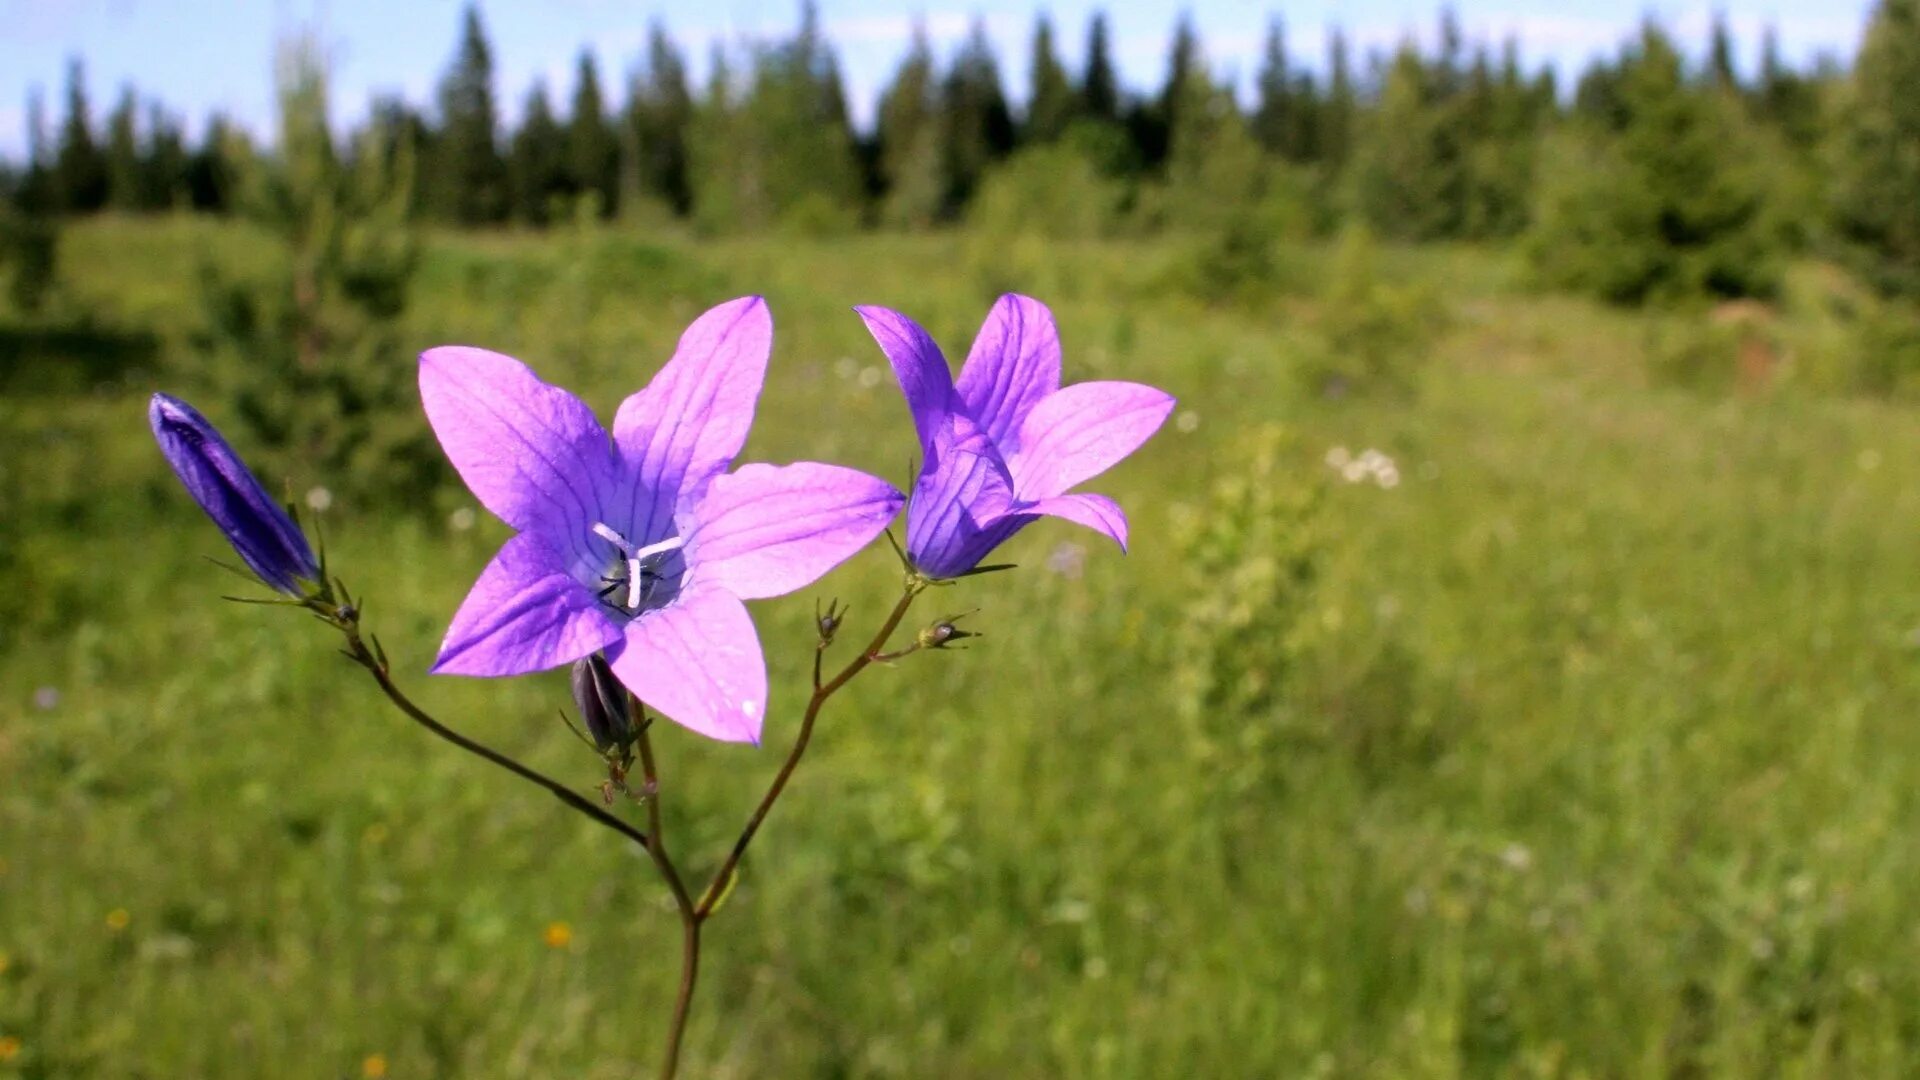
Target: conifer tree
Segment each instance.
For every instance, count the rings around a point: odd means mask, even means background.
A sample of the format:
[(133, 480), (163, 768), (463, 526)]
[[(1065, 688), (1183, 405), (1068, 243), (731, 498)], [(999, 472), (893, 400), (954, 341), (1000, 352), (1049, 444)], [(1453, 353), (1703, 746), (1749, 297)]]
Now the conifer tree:
[(26, 133), (28, 145), (28, 155), (26, 171), (15, 199), (25, 215), (35, 218), (48, 217), (60, 209), (53, 188), (55, 160), (52, 139), (47, 128), (44, 97), (40, 87), (36, 85), (29, 89), (26, 108)]
[(1330, 33), (1328, 52), (1328, 90), (1317, 128), (1319, 158), (1329, 166), (1329, 171), (1336, 174), (1345, 168), (1352, 151), (1353, 130), (1356, 107), (1356, 92), (1353, 81), (1349, 45), (1343, 29), (1336, 26)]
[(1716, 9), (1713, 16), (1710, 38), (1708, 71), (1711, 83), (1717, 89), (1729, 92), (1737, 92), (1741, 89), (1734, 59), (1734, 49), (1731, 32), (1727, 22), (1724, 10)]
[(1181, 121), (1180, 112), (1187, 102), (1206, 103), (1210, 95), (1205, 91), (1210, 87), (1204, 69), (1199, 40), (1189, 13), (1183, 12), (1176, 25), (1169, 53), (1166, 81), (1151, 110), (1141, 118), (1138, 136), (1143, 160), (1152, 168), (1163, 164)]
[(688, 139), (695, 112), (685, 61), (661, 22), (651, 24), (645, 66), (630, 79), (629, 99), (623, 126), (624, 156), (628, 161), (628, 190), (662, 203), (674, 213), (687, 214), (692, 204), (688, 175)]
[(608, 122), (595, 61), (590, 51), (583, 49), (578, 58), (575, 90), (565, 135), (566, 149), (565, 163), (568, 189), (573, 195), (596, 201), (601, 216), (610, 215), (615, 209), (615, 191), (619, 151), (614, 133)]
[(69, 60), (67, 82), (67, 111), (63, 122), (54, 171), (53, 184), (60, 206), (68, 212), (84, 213), (97, 210), (104, 205), (108, 194), (108, 181), (106, 163), (95, 139), (85, 85), (84, 66), (76, 56)]
[(956, 55), (941, 94), (944, 121), (948, 208), (957, 211), (971, 196), (987, 167), (1008, 155), (1014, 146), (1014, 127), (994, 53), (983, 22), (976, 20), (965, 43)]
[(512, 200), (512, 217), (537, 227), (550, 223), (554, 200), (568, 191), (568, 139), (555, 117), (544, 79), (536, 79), (523, 108), (521, 123), (512, 138), (508, 161)]
[(1036, 17), (1030, 67), (1030, 87), (1023, 134), (1024, 141), (1030, 144), (1050, 142), (1062, 137), (1073, 120), (1078, 106), (1070, 79), (1057, 54), (1050, 18), (1043, 12)]
[(891, 225), (921, 228), (932, 223), (944, 210), (947, 192), (942, 149), (942, 117), (932, 50), (923, 25), (916, 25), (909, 51), (881, 98), (877, 123), (880, 168), (884, 189), (881, 217)]
[(1650, 21), (1623, 54), (1611, 78), (1617, 113), (1612, 123), (1593, 119), (1544, 153), (1544, 172), (1529, 246), (1536, 266), (1547, 281), (1582, 289), (1621, 303), (1769, 294), (1777, 285), (1783, 244), (1776, 217), (1769, 212), (1767, 180), (1753, 166), (1762, 156), (1739, 101), (1691, 81), (1670, 36)]
[(175, 207), (183, 192), (187, 173), (187, 154), (183, 132), (179, 121), (167, 112), (160, 102), (156, 100), (148, 102), (147, 119), (148, 144), (143, 166), (143, 193), (147, 210), (167, 210)]
[(1839, 122), (1834, 155), (1834, 196), (1836, 225), (1854, 261), (1884, 293), (1920, 297), (1920, 157), (1915, 151), (1920, 145), (1920, 0), (1880, 0), (1868, 22), (1842, 108), (1836, 112)]
[(1082, 115), (1097, 121), (1118, 122), (1121, 116), (1121, 103), (1118, 79), (1110, 53), (1109, 31), (1105, 13), (1096, 9), (1089, 24), (1088, 41), (1084, 72), (1079, 87)]
[(429, 204), (437, 215), (464, 225), (497, 223), (505, 215), (508, 194), (505, 162), (497, 145), (498, 123), (493, 88), (493, 60), (476, 5), (465, 7), (460, 42), (453, 62), (438, 89), (439, 127), (431, 173), (432, 189)]
[(137, 99), (132, 85), (125, 85), (107, 121), (106, 166), (108, 186), (108, 205), (124, 213), (145, 209), (141, 155), (137, 127)]
[(1254, 134), (1264, 149), (1271, 153), (1291, 158), (1299, 153), (1293, 139), (1298, 126), (1293, 95), (1293, 80), (1286, 51), (1284, 26), (1277, 14), (1269, 21), (1260, 67), (1256, 76), (1257, 102), (1253, 122)]
[[(397, 335), (397, 320), (406, 308), (418, 250), (407, 220), (412, 167), (404, 141), (374, 134), (348, 158), (336, 148), (328, 121), (325, 73), (312, 42), (298, 39), (282, 47), (278, 67), (279, 126), (273, 156), (249, 155), (234, 147), (243, 186), (239, 201), (246, 215), (283, 244), (286, 255), (269, 277), (228, 278), (214, 265), (202, 270), (208, 329), (200, 342), (212, 359), (208, 374), (235, 403), (253, 444), (300, 465), (287, 471), (324, 475), (335, 491), (416, 497), (445, 471), (430, 434), (418, 423), (415, 372)], [(397, 160), (381, 151), (387, 145), (403, 148)]]

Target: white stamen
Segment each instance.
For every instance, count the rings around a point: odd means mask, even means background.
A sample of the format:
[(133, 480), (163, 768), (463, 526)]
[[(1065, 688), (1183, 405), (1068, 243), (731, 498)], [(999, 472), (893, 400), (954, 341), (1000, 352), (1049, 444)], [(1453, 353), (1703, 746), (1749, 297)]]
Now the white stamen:
[(645, 546), (632, 553), (632, 557), (636, 559), (644, 559), (654, 555), (676, 550), (684, 546), (685, 540), (680, 537), (670, 537), (656, 543)]
[(603, 523), (595, 523), (590, 530), (596, 535), (612, 544), (624, 554), (632, 555), (631, 545), (618, 533)]
[(629, 574), (627, 607), (631, 610), (636, 609), (640, 606), (642, 585), (642, 558), (636, 555), (628, 560)]

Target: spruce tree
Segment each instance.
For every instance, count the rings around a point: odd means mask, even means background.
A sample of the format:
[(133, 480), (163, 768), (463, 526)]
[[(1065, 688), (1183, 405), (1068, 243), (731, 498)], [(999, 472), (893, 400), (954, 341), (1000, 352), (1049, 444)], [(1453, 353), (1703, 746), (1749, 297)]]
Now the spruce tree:
[(1893, 295), (1920, 296), (1920, 152), (1920, 22), (1920, 0), (1880, 0), (1868, 23), (1837, 119), (1833, 179), (1835, 224), (1854, 262), (1880, 290)]
[(148, 210), (165, 210), (174, 208), (181, 197), (185, 186), (188, 160), (181, 123), (166, 111), (159, 101), (149, 101), (147, 122), (148, 142), (143, 165), (143, 196)]
[(1343, 29), (1337, 26), (1330, 33), (1328, 52), (1328, 91), (1317, 127), (1319, 158), (1336, 174), (1345, 168), (1352, 151), (1353, 132), (1356, 110), (1356, 92), (1353, 81), (1349, 45)]
[(1190, 97), (1197, 102), (1204, 102), (1208, 96), (1204, 89), (1207, 83), (1198, 35), (1193, 26), (1190, 14), (1183, 12), (1176, 25), (1169, 54), (1166, 80), (1152, 108), (1139, 125), (1140, 148), (1143, 160), (1152, 168), (1163, 164), (1181, 121), (1180, 113)]
[(1711, 83), (1716, 89), (1729, 92), (1737, 92), (1741, 89), (1734, 59), (1734, 49), (1731, 32), (1724, 11), (1716, 9), (1713, 16), (1710, 37), (1708, 72)]
[(969, 199), (987, 168), (1010, 153), (1014, 144), (1014, 126), (994, 54), (983, 22), (976, 20), (965, 43), (956, 55), (944, 85), (941, 104), (944, 115), (945, 165), (949, 208), (956, 211)]
[(383, 145), (406, 145), (376, 132), (349, 156), (335, 146), (327, 115), (325, 71), (310, 40), (283, 45), (278, 66), (279, 127), (273, 156), (236, 153), (241, 184), (240, 205), (247, 216), (282, 245), (284, 255), (268, 273), (231, 277), (209, 264), (202, 275), (207, 329), (199, 342), (209, 356), (208, 375), (236, 406), (252, 445), (280, 458), (285, 471), (324, 476), (334, 491), (384, 497), (417, 496), (445, 472), (430, 433), (418, 423), (415, 372), (397, 332), (417, 260), (417, 246), (407, 220), (412, 162), (382, 153)]
[(1057, 54), (1050, 18), (1043, 12), (1036, 17), (1030, 66), (1030, 87), (1023, 134), (1024, 141), (1030, 144), (1050, 142), (1061, 137), (1073, 121), (1078, 106), (1070, 79)]
[(85, 213), (100, 209), (105, 203), (108, 193), (107, 165), (95, 139), (85, 85), (84, 66), (76, 56), (69, 60), (67, 83), (67, 111), (63, 122), (54, 171), (53, 185), (60, 206), (68, 212)]
[(132, 85), (125, 85), (107, 121), (106, 166), (108, 186), (108, 205), (122, 213), (145, 209), (141, 155), (137, 125), (137, 98)]
[(1257, 101), (1253, 123), (1254, 134), (1264, 149), (1273, 154), (1291, 158), (1298, 154), (1293, 139), (1297, 126), (1293, 95), (1293, 78), (1286, 52), (1284, 26), (1277, 14), (1269, 21), (1260, 67), (1256, 76)]
[(882, 96), (877, 119), (880, 170), (884, 188), (882, 216), (890, 225), (921, 228), (932, 223), (945, 209), (946, 183), (942, 153), (942, 119), (932, 50), (923, 25), (916, 25), (909, 51)]
[(631, 78), (628, 104), (622, 126), (623, 156), (627, 161), (627, 188), (661, 204), (677, 214), (687, 214), (692, 204), (688, 175), (688, 139), (695, 112), (684, 57), (657, 19), (651, 26), (644, 67)]
[(1739, 101), (1692, 81), (1670, 36), (1650, 21), (1622, 56), (1612, 77), (1617, 114), (1611, 123), (1591, 118), (1543, 153), (1543, 173), (1529, 246), (1536, 266), (1547, 281), (1590, 291), (1616, 303), (1769, 295), (1778, 284), (1783, 238), (1770, 208), (1768, 179), (1754, 165), (1764, 157)]
[(505, 163), (497, 144), (498, 124), (493, 88), (493, 60), (476, 5), (469, 4), (464, 12), (460, 42), (453, 62), (440, 84), (438, 92), (440, 130), (436, 139), (429, 204), (438, 216), (464, 225), (500, 222), (506, 211), (508, 193)]
[(1118, 122), (1121, 116), (1121, 102), (1119, 84), (1110, 53), (1109, 31), (1105, 13), (1096, 9), (1090, 21), (1085, 66), (1079, 89), (1082, 115), (1097, 121)]
[(566, 131), (566, 173), (569, 191), (578, 197), (594, 200), (602, 217), (615, 211), (615, 191), (619, 154), (616, 137), (608, 122), (595, 61), (590, 51), (582, 49), (577, 64), (576, 84)]
[(555, 117), (544, 79), (536, 79), (522, 110), (522, 120), (512, 139), (508, 159), (508, 167), (512, 197), (512, 216), (519, 221), (538, 227), (550, 223), (554, 200), (568, 191), (568, 139)]

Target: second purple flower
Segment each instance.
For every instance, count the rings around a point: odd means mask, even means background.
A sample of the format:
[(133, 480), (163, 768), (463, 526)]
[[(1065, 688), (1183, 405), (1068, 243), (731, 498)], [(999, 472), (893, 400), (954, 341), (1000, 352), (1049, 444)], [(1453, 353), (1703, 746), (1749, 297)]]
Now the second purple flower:
[(1061, 348), (1054, 318), (1044, 303), (1010, 293), (993, 304), (956, 382), (939, 347), (917, 323), (895, 310), (871, 306), (855, 308), (892, 364), (912, 413), (924, 458), (909, 509), (907, 553), (921, 572), (933, 578), (952, 578), (974, 569), (993, 549), (1040, 516), (1058, 517), (1090, 527), (1126, 548), (1128, 525), (1124, 512), (1109, 497), (1070, 490), (1112, 467), (1151, 437), (1170, 413), (1176, 400), (1157, 388), (1130, 382), (1090, 382), (1062, 388)]

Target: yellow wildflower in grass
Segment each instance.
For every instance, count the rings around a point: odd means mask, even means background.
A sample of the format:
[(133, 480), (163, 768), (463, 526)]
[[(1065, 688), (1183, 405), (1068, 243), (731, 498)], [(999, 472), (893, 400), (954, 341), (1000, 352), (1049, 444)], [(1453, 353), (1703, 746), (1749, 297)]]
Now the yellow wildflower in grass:
[(18, 1056), (22, 1048), (22, 1042), (18, 1037), (12, 1036), (0, 1037), (0, 1063), (11, 1061)]
[(548, 924), (543, 933), (543, 940), (548, 947), (555, 949), (562, 949), (567, 947), (571, 942), (573, 934), (570, 925), (563, 921), (555, 921)]
[(388, 1063), (386, 1057), (381, 1053), (368, 1054), (363, 1060), (361, 1068), (362, 1076), (370, 1080), (381, 1080), (388, 1075)]
[(130, 914), (125, 908), (115, 908), (106, 915), (105, 924), (110, 930), (117, 933), (126, 929), (130, 922)]

